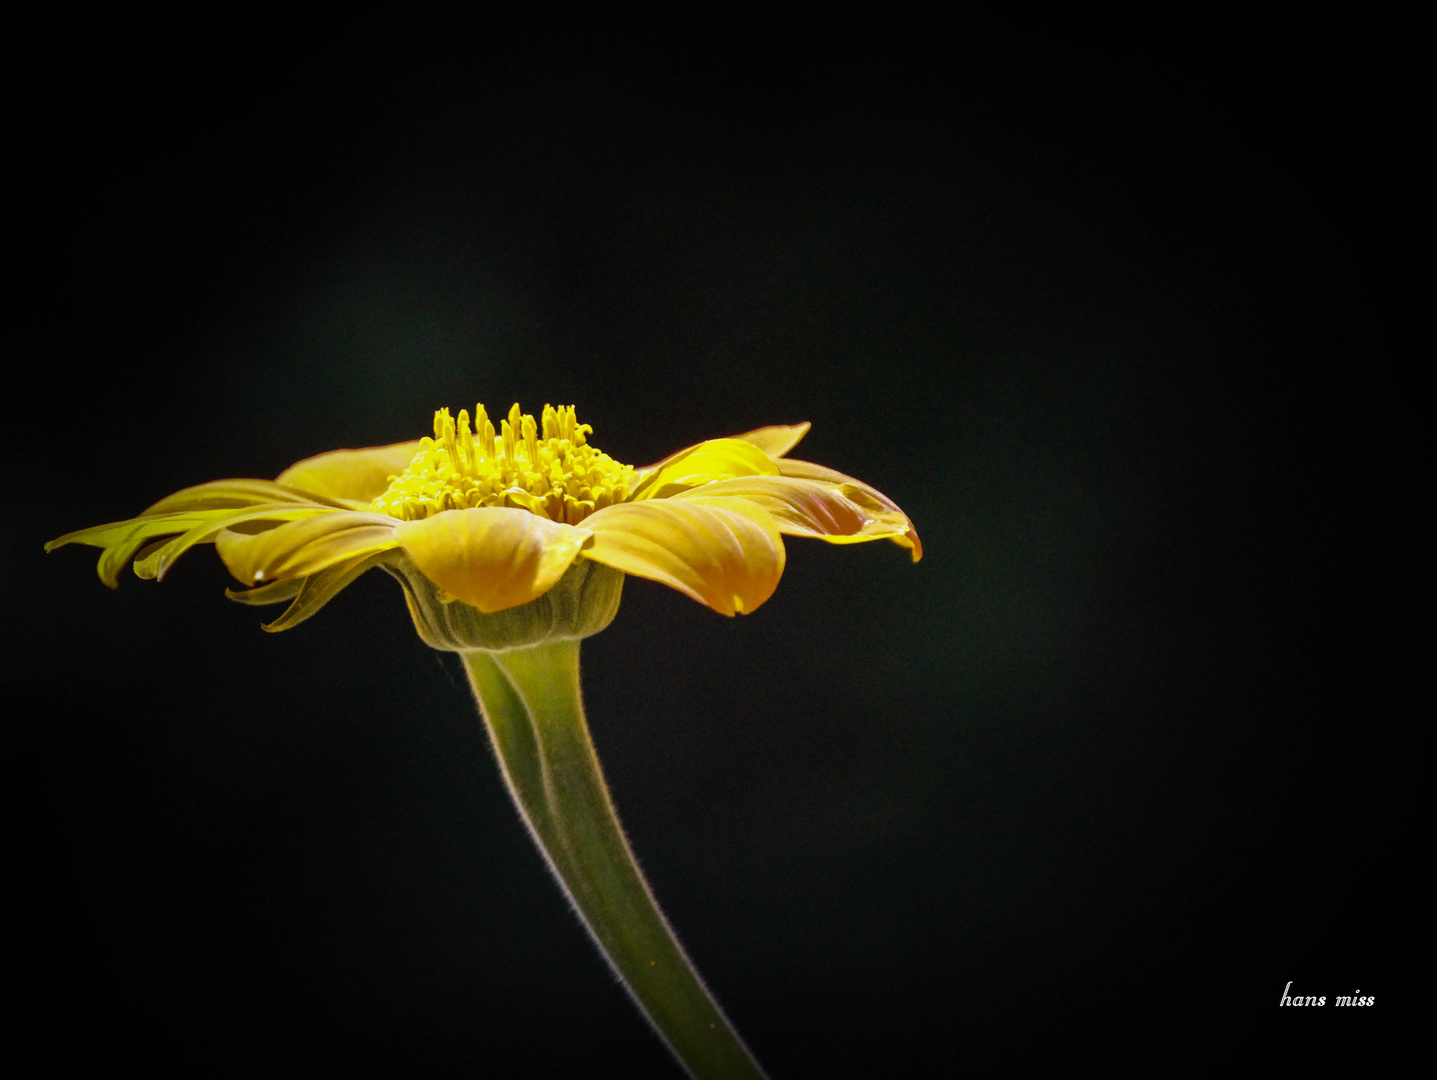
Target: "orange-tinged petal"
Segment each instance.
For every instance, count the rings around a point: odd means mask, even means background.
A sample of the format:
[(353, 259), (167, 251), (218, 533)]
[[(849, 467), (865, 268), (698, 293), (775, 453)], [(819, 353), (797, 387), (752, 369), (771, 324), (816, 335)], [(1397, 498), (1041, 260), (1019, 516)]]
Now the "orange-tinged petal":
[(346, 560), (399, 546), (395, 534), (398, 521), (385, 515), (342, 510), (290, 522), (253, 535), (228, 529), (218, 534), (215, 540), (218, 552), (234, 577), (247, 585), (270, 579), (283, 579), (309, 575)]
[(622, 571), (666, 584), (726, 615), (751, 612), (773, 595), (785, 564), (785, 551), (777, 523), (763, 508), (748, 500), (716, 498), (702, 502), (672, 499), (620, 504), (600, 510), (585, 519), (585, 526), (594, 531), (593, 545), (584, 556)]
[(501, 506), (447, 511), (424, 519), (397, 524), (396, 533), (402, 547), (422, 573), (452, 597), (488, 613), (532, 601), (554, 586), (591, 538), (590, 529), (555, 522), (525, 510)]
[(833, 543), (849, 543), (904, 536), (908, 520), (900, 513), (889, 509), (852, 485), (830, 484), (796, 478), (762, 476), (717, 481), (682, 493), (673, 498), (687, 502), (705, 503), (715, 498), (742, 498), (757, 504), (770, 514), (783, 534), (820, 538)]
[(420, 450), (420, 439), (385, 446), (331, 451), (301, 461), (289, 467), (276, 479), (277, 483), (332, 498), (368, 504), (385, 491), (391, 477), (401, 474)]
[(781, 474), (785, 476), (813, 480), (829, 484), (850, 485), (856, 490), (849, 494), (850, 499), (864, 494), (879, 505), (901, 516), (906, 525), (903, 535), (896, 535), (891, 538), (901, 546), (911, 549), (913, 562), (918, 562), (922, 556), (921, 542), (911, 521), (893, 501), (874, 488), (854, 478), (820, 465), (795, 459), (784, 458), (777, 463)]
[(777, 425), (763, 427), (732, 437), (756, 445), (772, 458), (776, 459), (785, 456), (807, 434), (811, 427), (809, 421), (794, 425)]
[(642, 472), (642, 478), (630, 496), (631, 500), (648, 500), (667, 497), (683, 490), (716, 480), (755, 475), (778, 475), (779, 467), (764, 451), (754, 444), (740, 439), (716, 439), (687, 448)]

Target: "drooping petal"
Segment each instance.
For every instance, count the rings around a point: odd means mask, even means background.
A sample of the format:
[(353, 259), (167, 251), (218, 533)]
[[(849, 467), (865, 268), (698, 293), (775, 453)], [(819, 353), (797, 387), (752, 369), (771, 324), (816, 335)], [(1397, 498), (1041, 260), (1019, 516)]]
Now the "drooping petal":
[[(233, 507), (153, 514), (93, 527), (67, 534), (46, 544), (46, 552), (68, 544), (77, 543), (104, 548), (96, 568), (101, 580), (112, 589), (118, 587), (119, 571), (143, 549), (149, 549), (144, 554), (151, 557), (162, 548), (154, 543), (159, 538), (196, 532), (203, 536), (212, 533), (215, 526), (237, 513)], [(286, 503), (266, 506), (261, 516), (282, 520), (316, 512), (334, 512), (326, 508), (316, 508), (311, 505)]]
[(278, 619), (261, 627), (268, 632), (277, 632), (289, 629), (310, 618), (359, 576), (378, 565), (387, 556), (385, 551), (362, 555), (330, 566), (301, 580), (293, 602)]
[[(105, 547), (97, 563), (97, 572), (101, 580), (111, 588), (117, 588), (120, 570), (143, 548), (155, 539), (187, 531), (195, 527), (203, 528), (217, 518), (223, 517), (228, 511), (199, 512), (167, 514), (136, 519), (111, 526), (105, 526), (60, 538), (47, 546), (47, 551), (68, 542), (76, 542)], [(126, 527), (118, 535), (110, 530)]]
[(282, 522), (335, 513), (330, 507), (296, 506), (292, 502), (210, 512), (208, 520), (193, 527), (184, 533), (150, 551), (140, 552), (133, 568), (140, 578), (162, 580), (168, 570), (181, 555), (197, 544), (212, 540), (222, 530), (247, 522), (269, 520)]
[(763, 427), (732, 437), (756, 445), (772, 458), (777, 459), (787, 454), (807, 434), (811, 427), (809, 421), (794, 425), (777, 425)]
[(288, 602), (294, 599), (306, 579), (295, 578), (271, 582), (251, 588), (239, 590), (226, 589), (225, 594), (231, 600), (250, 606), (260, 606)]
[(782, 574), (786, 555), (775, 519), (756, 503), (740, 498), (715, 498), (701, 502), (672, 499), (620, 504), (597, 511), (585, 519), (585, 526), (593, 530), (595, 540), (584, 556), (627, 573), (664, 583), (726, 615), (752, 612), (772, 595)]
[(226, 597), (251, 607), (293, 601), (283, 614), (274, 622), (262, 625), (263, 629), (273, 632), (288, 629), (310, 618), (361, 574), (376, 566), (387, 557), (387, 552), (382, 551), (366, 555), (360, 555), (333, 565), (307, 577), (282, 580), (243, 590), (226, 590)]
[(681, 493), (673, 498), (686, 502), (706, 503), (715, 498), (742, 498), (757, 504), (770, 514), (783, 534), (818, 538), (834, 543), (852, 543), (904, 536), (908, 522), (901, 513), (889, 509), (852, 485), (824, 483), (796, 478), (762, 476), (718, 481)]
[(563, 524), (521, 509), (502, 507), (486, 507), (448, 511), (412, 522), (396, 523), (397, 540), (422, 573), (451, 596), (488, 614), (534, 600), (554, 586), (593, 536), (588, 528)]
[(252, 479), (226, 479), (206, 483), (183, 489), (168, 496), (147, 508), (141, 516), (178, 512), (245, 507), (268, 503), (285, 503), (328, 506), (332, 508), (342, 508), (343, 504), (318, 494), (305, 492), (273, 481)]
[(267, 531), (251, 534), (225, 529), (214, 538), (218, 552), (234, 577), (245, 584), (253, 584), (261, 581), (305, 576), (352, 558), (398, 547), (395, 529), (399, 522), (389, 516), (353, 511), (333, 511), (327, 514), (289, 522)]
[(420, 439), (390, 445), (358, 449), (342, 449), (321, 454), (298, 462), (281, 473), (275, 482), (331, 498), (367, 504), (384, 492), (391, 477), (401, 474), (420, 450)]
[(77, 543), (96, 547), (107, 548), (120, 543), (137, 530), (150, 527), (145, 539), (183, 532), (200, 522), (209, 520), (213, 512), (192, 511), (177, 513), (133, 518), (78, 530), (48, 542), (44, 548), (48, 552), (69, 544)]
[(765, 452), (753, 443), (738, 439), (717, 439), (689, 447), (642, 471), (640, 481), (630, 494), (630, 499), (637, 501), (664, 498), (700, 484), (733, 477), (763, 475), (778, 475), (779, 467)]
[(854, 478), (820, 465), (795, 459), (785, 458), (777, 462), (781, 475), (803, 479), (808, 479), (830, 484), (849, 485), (855, 490), (849, 493), (850, 498), (858, 499), (865, 494), (876, 505), (901, 516), (906, 525), (902, 535), (891, 536), (894, 542), (911, 550), (914, 563), (922, 558), (921, 542), (911, 521), (895, 503), (876, 489)]

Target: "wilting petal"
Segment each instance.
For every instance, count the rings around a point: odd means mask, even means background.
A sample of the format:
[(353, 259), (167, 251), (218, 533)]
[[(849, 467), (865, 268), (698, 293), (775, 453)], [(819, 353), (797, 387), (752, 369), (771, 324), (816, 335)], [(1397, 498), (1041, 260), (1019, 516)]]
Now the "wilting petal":
[(451, 510), (417, 521), (398, 523), (396, 531), (400, 544), (422, 573), (452, 597), (488, 613), (529, 602), (553, 588), (591, 537), (590, 529), (555, 522), (525, 510), (499, 507)]
[(673, 498), (685, 502), (706, 503), (715, 498), (742, 498), (757, 504), (770, 514), (783, 534), (820, 538), (833, 543), (850, 543), (903, 536), (908, 523), (901, 513), (889, 509), (851, 485), (827, 484), (817, 481), (780, 477), (747, 477), (718, 481), (681, 493)]
[[(217, 518), (223, 517), (228, 511), (199, 512), (166, 514), (142, 518), (69, 535), (47, 544), (47, 551), (68, 542), (76, 542), (105, 547), (97, 563), (97, 572), (103, 582), (111, 588), (118, 587), (118, 573), (140, 550), (157, 538), (184, 532), (197, 527), (204, 527)], [(111, 530), (125, 530), (117, 535)]]
[(716, 498), (702, 502), (670, 499), (621, 504), (602, 509), (584, 520), (594, 533), (594, 543), (584, 556), (622, 571), (666, 584), (726, 615), (751, 612), (771, 596), (781, 576), (786, 555), (777, 524), (765, 510), (749, 500)]
[(251, 479), (225, 479), (187, 488), (166, 497), (145, 510), (143, 516), (179, 512), (246, 507), (269, 503), (285, 503), (307, 505), (325, 505), (339, 509), (343, 504), (270, 481)]
[(309, 575), (351, 558), (397, 547), (395, 529), (399, 522), (389, 516), (351, 511), (334, 511), (327, 514), (289, 522), (264, 532), (249, 534), (228, 530), (220, 532), (215, 541), (218, 552), (235, 579), (247, 584), (273, 579), (283, 579)]
[(772, 458), (777, 459), (787, 454), (807, 433), (812, 425), (808, 421), (795, 425), (774, 425), (760, 428), (732, 437), (756, 445)]
[(213, 512), (197, 511), (140, 517), (105, 524), (75, 531), (48, 542), (44, 547), (47, 552), (69, 544), (76, 543), (105, 548), (119, 544), (138, 530), (149, 530), (134, 550), (153, 537), (180, 533), (214, 516)]
[[(159, 538), (196, 532), (204, 536), (212, 533), (217, 523), (222, 523), (236, 513), (232, 507), (156, 514), (98, 526), (67, 534), (46, 544), (47, 551), (72, 543), (104, 548), (96, 569), (102, 581), (111, 588), (117, 587), (119, 571), (144, 548), (146, 556), (156, 553), (165, 545), (153, 543)], [(297, 515), (316, 512), (312, 507), (290, 504), (272, 505), (262, 516), (283, 519)]]
[(795, 459), (784, 458), (777, 463), (781, 474), (785, 476), (813, 480), (830, 484), (851, 486), (854, 490), (848, 493), (848, 497), (858, 500), (865, 495), (876, 505), (901, 516), (905, 524), (904, 534), (891, 537), (896, 543), (911, 550), (914, 563), (922, 558), (921, 542), (911, 521), (895, 503), (876, 489), (854, 478), (820, 465)]
[[(378, 565), (386, 556), (386, 552), (379, 552), (359, 556), (330, 566), (301, 580), (293, 602), (279, 618), (268, 624), (262, 624), (263, 630), (277, 632), (289, 629), (310, 618), (359, 576)], [(227, 589), (227, 595), (235, 596)]]
[(140, 578), (162, 580), (171, 565), (185, 552), (197, 544), (212, 540), (220, 531), (245, 522), (269, 520), (282, 522), (335, 513), (330, 507), (296, 506), (292, 502), (209, 512), (208, 519), (171, 540), (139, 554), (133, 569)]
[(305, 580), (297, 578), (270, 582), (266, 584), (238, 591), (229, 589), (225, 589), (225, 595), (236, 602), (251, 606), (269, 605), (291, 601), (297, 596)]
[(738, 439), (718, 439), (692, 446), (643, 471), (641, 480), (630, 496), (634, 500), (649, 500), (666, 497), (695, 486), (717, 480), (741, 476), (778, 475), (779, 468), (765, 452), (753, 443)]
[(420, 450), (420, 440), (369, 448), (336, 450), (303, 460), (289, 467), (276, 479), (277, 483), (332, 498), (368, 504), (385, 491), (391, 477), (401, 474)]

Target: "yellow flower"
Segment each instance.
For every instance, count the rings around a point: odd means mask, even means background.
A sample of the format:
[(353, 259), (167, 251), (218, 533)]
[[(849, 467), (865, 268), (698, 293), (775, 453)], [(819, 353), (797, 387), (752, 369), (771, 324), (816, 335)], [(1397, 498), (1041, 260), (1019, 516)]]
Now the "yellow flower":
[(773, 594), (785, 564), (783, 534), (847, 543), (887, 538), (922, 556), (912, 523), (892, 501), (864, 483), (819, 465), (785, 457), (810, 425), (768, 427), (690, 447), (644, 469), (620, 464), (587, 443), (590, 426), (578, 424), (573, 407), (545, 407), (538, 423), (515, 404), (496, 432), (482, 405), (453, 419), (446, 408), (436, 413), (433, 438), (373, 448), (333, 451), (296, 463), (274, 480), (224, 479), (178, 491), (132, 519), (73, 532), (48, 544), (47, 550), (75, 542), (100, 547), (99, 577), (112, 588), (128, 560), (141, 578), (161, 579), (175, 560), (196, 544), (213, 542), (230, 572), (249, 589), (229, 595), (249, 603), (294, 602), (268, 629), (286, 629), (307, 618), (360, 574), (403, 553), (433, 586), (440, 601), (458, 600), (487, 614), (523, 605), (549, 592), (571, 568), (584, 560), (668, 585), (726, 615), (753, 611)]
[(285, 629), (305, 620), (368, 568), (381, 567), (400, 580), (419, 636), (436, 648), (460, 651), (514, 802), (572, 903), (642, 1011), (691, 1076), (761, 1078), (763, 1074), (676, 941), (624, 837), (588, 733), (578, 679), (579, 640), (604, 628), (617, 610), (625, 573), (660, 581), (726, 615), (753, 611), (773, 594), (785, 564), (784, 534), (848, 543), (888, 538), (922, 557), (918, 537), (906, 515), (880, 492), (839, 472), (786, 457), (810, 425), (768, 427), (690, 447), (644, 469), (621, 464), (592, 446), (572, 407), (545, 407), (538, 423), (515, 404), (497, 432), (480, 405), (474, 415), (436, 412), (433, 439), (318, 455), (291, 466), (274, 480), (221, 480), (178, 491), (134, 518), (69, 534), (47, 544), (47, 550), (74, 542), (100, 547), (99, 577), (112, 588), (131, 559), (139, 577), (158, 579), (191, 546), (210, 542), (245, 589), (228, 595), (247, 603), (293, 602), (267, 630)]

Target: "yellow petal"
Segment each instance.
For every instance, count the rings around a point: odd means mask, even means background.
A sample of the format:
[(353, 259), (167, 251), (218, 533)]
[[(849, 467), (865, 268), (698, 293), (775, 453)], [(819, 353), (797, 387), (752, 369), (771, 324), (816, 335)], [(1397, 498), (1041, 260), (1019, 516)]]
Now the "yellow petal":
[(341, 504), (270, 481), (250, 479), (226, 479), (189, 487), (166, 497), (145, 510), (143, 516), (177, 512), (245, 507), (268, 503), (285, 503), (315, 505), (326, 505), (338, 508)]
[(829, 484), (796, 478), (763, 476), (739, 478), (714, 482), (679, 494), (675, 498), (684, 502), (705, 503), (715, 498), (743, 498), (760, 506), (771, 515), (783, 534), (820, 538), (835, 543), (847, 543), (899, 537), (905, 534), (907, 521), (901, 513), (889, 509), (851, 484)]
[(664, 583), (726, 615), (751, 612), (773, 595), (785, 564), (785, 551), (777, 524), (765, 510), (749, 500), (716, 498), (702, 502), (670, 499), (620, 504), (600, 510), (585, 519), (585, 526), (594, 531), (594, 543), (584, 556), (627, 573)]
[(171, 540), (155, 547), (152, 551), (140, 552), (134, 567), (135, 573), (142, 578), (162, 580), (175, 561), (188, 550), (197, 544), (210, 541), (221, 531), (245, 522), (260, 521), (292, 521), (319, 515), (332, 514), (334, 510), (328, 507), (300, 506), (281, 503), (209, 512), (206, 520)]
[(785, 456), (807, 433), (812, 426), (808, 421), (795, 425), (774, 425), (760, 428), (732, 437), (756, 445), (772, 458), (776, 459)]
[(417, 521), (398, 523), (396, 531), (400, 544), (422, 573), (451, 596), (488, 614), (534, 600), (554, 586), (591, 538), (590, 529), (563, 524), (518, 508), (488, 507), (448, 511)]
[[(48, 550), (69, 542), (76, 542), (105, 547), (97, 563), (97, 572), (102, 581), (111, 588), (117, 588), (119, 572), (140, 550), (156, 538), (184, 532), (196, 527), (204, 527), (217, 518), (224, 516), (228, 511), (201, 512), (168, 514), (136, 519), (111, 526), (103, 526), (62, 537), (46, 546)], [(117, 536), (115, 530), (124, 530)]]
[(290, 522), (263, 532), (248, 534), (228, 529), (218, 534), (215, 541), (218, 552), (234, 577), (247, 585), (266, 580), (306, 576), (348, 559), (396, 547), (395, 528), (400, 522), (385, 515), (343, 510)]
[[(111, 588), (117, 587), (119, 571), (147, 545), (155, 555), (162, 546), (152, 543), (158, 538), (196, 532), (205, 538), (238, 512), (233, 507), (154, 514), (93, 527), (67, 534), (46, 544), (46, 552), (68, 544), (77, 543), (104, 548), (96, 568), (101, 580)], [(282, 520), (307, 514), (333, 511), (308, 505), (288, 503), (264, 507), (262, 516)]]
[(306, 579), (275, 581), (248, 589), (236, 590), (226, 589), (225, 594), (229, 599), (250, 606), (267, 605), (293, 601)]
[(781, 475), (839, 485), (849, 485), (855, 490), (849, 493), (850, 499), (864, 494), (875, 503), (902, 517), (906, 527), (903, 534), (892, 536), (894, 542), (911, 550), (914, 563), (922, 558), (922, 546), (917, 533), (911, 521), (895, 503), (876, 489), (854, 478), (820, 465), (795, 459), (785, 458), (777, 462)]
[(180, 533), (219, 514), (212, 512), (196, 511), (149, 516), (144, 516), (87, 528), (70, 533), (48, 542), (44, 547), (47, 552), (68, 544), (77, 543), (95, 547), (108, 548), (122, 542), (130, 535), (146, 529), (145, 538), (135, 550), (147, 540), (157, 536)]
[[(348, 559), (330, 566), (301, 580), (293, 602), (278, 619), (261, 627), (268, 632), (277, 632), (289, 629), (310, 618), (359, 576), (378, 565), (386, 556), (382, 551)], [(227, 595), (235, 596), (227, 590)]]
[(420, 450), (420, 440), (360, 449), (342, 449), (321, 454), (301, 461), (289, 467), (276, 479), (277, 483), (328, 497), (367, 504), (384, 492), (391, 477), (401, 474)]
[(680, 491), (715, 480), (754, 475), (778, 475), (779, 468), (771, 458), (755, 444), (738, 439), (716, 439), (687, 448), (643, 471), (641, 480), (630, 496), (630, 500), (647, 500), (667, 497)]

